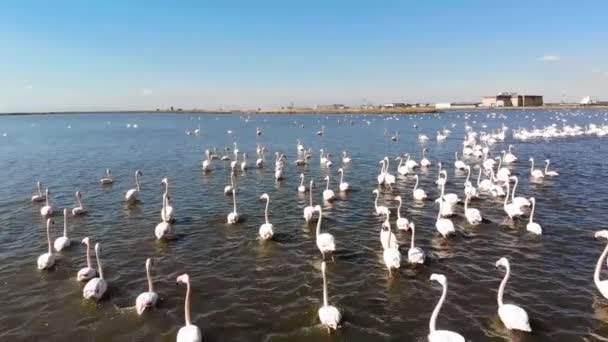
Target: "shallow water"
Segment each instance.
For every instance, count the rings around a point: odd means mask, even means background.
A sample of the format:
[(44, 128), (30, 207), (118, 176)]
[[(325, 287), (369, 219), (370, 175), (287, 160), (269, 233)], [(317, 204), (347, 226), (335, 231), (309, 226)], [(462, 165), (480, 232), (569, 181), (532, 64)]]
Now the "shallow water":
[[(438, 328), (457, 331), (470, 340), (565, 341), (608, 338), (608, 303), (595, 288), (592, 278), (595, 264), (606, 242), (593, 239), (594, 231), (608, 228), (607, 189), (604, 179), (608, 171), (606, 138), (588, 137), (520, 142), (508, 138), (492, 147), (493, 156), (512, 143), (519, 160), (509, 168), (520, 180), (518, 195), (537, 198), (535, 220), (543, 226), (544, 235), (535, 237), (525, 230), (527, 219), (507, 221), (501, 201), (484, 196), (472, 203), (489, 221), (474, 227), (467, 224), (460, 204), (453, 220), (459, 234), (446, 240), (437, 234), (434, 225), (438, 207), (432, 202), (412, 203), (413, 177), (399, 176), (393, 193), (383, 187), (380, 202), (395, 211), (397, 203), (391, 198), (400, 193), (404, 199), (402, 213), (417, 224), (416, 244), (427, 252), (427, 264), (415, 268), (405, 264), (390, 278), (383, 262), (379, 234), (381, 219), (373, 214), (373, 195), (381, 157), (409, 152), (419, 161), (422, 145), (428, 148), (433, 167), (419, 171), (422, 186), (433, 200), (436, 196), (437, 161), (443, 161), (450, 173), (446, 190), (461, 195), (466, 173), (453, 171), (454, 151), (462, 150), (464, 112), (437, 115), (387, 116), (276, 116), (196, 115), (92, 114), (0, 117), (0, 157), (0, 177), (5, 181), (0, 190), (0, 296), (3, 300), (0, 321), (0, 340), (172, 341), (183, 324), (184, 286), (175, 284), (176, 276), (187, 271), (191, 277), (193, 291), (192, 316), (207, 341), (424, 341), (428, 332), (428, 320), (442, 290), (428, 279), (432, 273), (445, 273), (449, 283), (447, 299), (439, 316)], [(323, 230), (335, 235), (338, 251), (328, 263), (329, 301), (343, 312), (343, 326), (330, 336), (318, 324), (317, 311), (322, 301), (321, 257), (314, 240), (314, 224), (306, 225), (301, 213), (309, 198), (296, 192), (300, 171), (317, 182), (314, 202), (321, 204), (324, 175), (332, 175), (331, 186), (340, 197), (332, 204), (323, 204)], [(89, 214), (68, 220), (72, 248), (59, 254), (56, 265), (50, 272), (36, 270), (36, 257), (46, 250), (44, 221), (39, 214), (39, 205), (29, 202), (37, 179), (50, 188), (56, 209), (74, 207), (74, 192), (81, 189)], [(512, 128), (542, 126), (567, 118), (569, 124), (604, 124), (608, 115), (605, 111), (531, 111), (472, 112), (466, 122), (476, 129), (488, 131), (505, 124)], [(249, 171), (236, 175), (238, 210), (242, 219), (235, 227), (224, 223), (233, 203), (222, 193), (229, 181), (229, 162), (214, 161), (211, 174), (200, 172), (205, 148), (230, 146), (236, 139), (240, 151), (249, 153)], [(78, 243), (85, 235), (102, 244), (101, 256), (109, 289), (102, 301), (95, 303), (82, 299), (82, 285), (75, 280), (76, 272), (85, 265), (84, 245)], [(529, 334), (507, 332), (497, 316), (496, 293), (503, 274), (493, 265), (502, 255), (510, 259), (512, 271), (504, 299), (527, 309), (534, 332)], [(160, 222), (161, 178), (169, 177), (177, 221), (173, 226), (178, 238), (168, 242), (155, 241), (154, 226)], [(138, 316), (133, 309), (136, 296), (147, 289), (144, 261), (152, 256), (155, 288), (162, 300), (157, 309)], [(549, 158), (561, 176), (539, 182), (529, 180), (529, 156), (539, 161)], [(270, 219), (276, 228), (274, 241), (263, 243), (257, 240), (258, 227), (262, 224), (264, 203), (258, 197), (266, 191), (270, 196)], [(353, 190), (345, 195), (337, 192), (337, 171), (342, 149), (350, 150), (354, 162), (343, 169)], [(143, 170), (141, 203), (133, 208), (123, 203), (124, 191), (134, 187), (133, 172)], [(274, 151), (284, 151), (289, 159), (284, 182), (274, 182)], [(310, 165), (295, 167), (297, 137), (315, 151)], [(267, 167), (260, 170), (253, 168), (256, 143), (268, 146)], [(334, 154), (334, 168), (320, 168), (318, 157), (320, 147)], [(111, 187), (101, 187), (97, 181), (108, 167), (118, 179)], [(411, 232), (395, 232), (406, 259)], [(447, 141), (437, 144), (434, 133), (445, 126), (453, 131)], [(52, 231), (53, 239), (62, 233), (62, 217), (56, 217)], [(401, 141), (394, 143), (383, 132), (400, 130)], [(184, 132), (201, 124), (201, 136), (187, 136)], [(433, 138), (423, 145), (416, 140), (419, 131)], [(264, 129), (261, 138), (255, 135), (256, 126)], [(324, 137), (314, 134), (324, 124)], [(468, 164), (478, 164), (478, 159), (465, 159)], [(396, 163), (391, 161), (391, 172), (396, 175)], [(125, 127), (136, 122), (139, 128)]]

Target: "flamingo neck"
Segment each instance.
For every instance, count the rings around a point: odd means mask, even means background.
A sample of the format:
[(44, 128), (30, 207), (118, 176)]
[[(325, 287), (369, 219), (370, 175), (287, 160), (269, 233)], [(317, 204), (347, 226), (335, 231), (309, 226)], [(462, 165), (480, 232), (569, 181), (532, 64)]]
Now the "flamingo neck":
[(402, 200), (400, 198), (399, 203), (399, 205), (397, 211), (398, 219), (402, 218), (401, 217), (400, 212), (402, 204)]
[(603, 252), (599, 258), (597, 263), (596, 266), (594, 274), (594, 281), (599, 287), (600, 279), (600, 274), (602, 263), (608, 253), (608, 244), (607, 244)]
[(410, 248), (413, 249), (415, 248), (415, 242), (414, 244), (415, 236), (415, 228), (413, 224), (412, 224), (411, 228), (412, 232)]
[(532, 173), (534, 169), (534, 161), (532, 158), (531, 163), (531, 169), (530, 169)]
[(343, 183), (343, 179), (344, 173), (343, 171), (340, 172), (341, 176), (340, 179), (340, 183)]
[(379, 194), (380, 193), (376, 192), (376, 197), (374, 203), (376, 210), (378, 207), (378, 200)]
[(67, 210), (65, 210), (64, 213), (64, 224), (63, 231), (63, 235), (66, 239), (68, 237), (67, 230)]
[(471, 175), (470, 168), (467, 168), (467, 177), (465, 181), (465, 185), (466, 184), (469, 182), (470, 178), (470, 173)]
[(400, 157), (400, 163), (398, 165), (398, 169), (400, 169), (402, 165), (403, 161), (403, 159), (404, 158)]
[(480, 167), (478, 175), (477, 182), (478, 187), (480, 186), (481, 174), (482, 170)]
[(37, 188), (38, 194), (41, 198), (42, 196), (41, 186), (40, 182), (37, 182)]
[(140, 190), (139, 175), (140, 174), (136, 173), (135, 178), (136, 188), (139, 193)]
[(148, 284), (149, 292), (154, 292), (153, 284), (151, 275), (149, 263), (147, 261), (146, 266), (146, 273)]
[(536, 200), (532, 201), (532, 206), (529, 219), (529, 223), (533, 223), (533, 219), (535, 208), (535, 201)]
[(518, 178), (515, 178), (515, 183), (513, 189), (511, 193), (511, 200), (513, 203), (515, 195), (514, 197), (514, 195), (516, 190), (516, 189), (518, 185)]
[(51, 240), (50, 235), (50, 222), (47, 222), (46, 231), (47, 235), (48, 253), (51, 254), (52, 254)]
[(321, 225), (322, 217), (322, 210), (319, 210), (319, 215), (317, 223), (316, 232), (316, 237), (318, 238), (320, 234)]
[(329, 178), (327, 178), (326, 181), (326, 190), (329, 190)]
[(269, 224), (268, 213), (269, 203), (269, 199), (266, 200), (265, 215), (265, 223), (268, 224)]
[(90, 255), (90, 246), (88, 242), (86, 244), (86, 256), (87, 266), (88, 268), (92, 268), (91, 260)]
[(417, 175), (416, 176), (416, 180), (415, 185), (413, 191), (415, 192), (417, 189), (419, 183), (419, 179)]
[(186, 284), (187, 290), (186, 288), (185, 307), (185, 324), (186, 326), (190, 326), (191, 324), (190, 311), (190, 290), (191, 292), (190, 286), (190, 284), (189, 280)]
[(300, 186), (303, 186), (304, 184), (304, 177), (301, 177), (301, 181)]
[(442, 284), (442, 294), (437, 304), (432, 313), (429, 324), (429, 328), (431, 333), (435, 332), (436, 328), (436, 320), (438, 316), (440, 310), (444, 302), (446, 296), (447, 288), (447, 284)]
[(497, 297), (497, 300), (499, 308), (503, 306), (503, 301), (504, 289), (509, 278), (510, 274), (510, 267), (507, 263), (506, 268), (506, 272), (504, 277), (500, 284)]
[(100, 279), (104, 279), (103, 274), (102, 266), (99, 255), (99, 251), (100, 250), (96, 249), (96, 260), (98, 268), (99, 277)]
[(322, 273), (323, 279), (323, 303), (324, 307), (327, 307), (328, 305), (327, 285), (325, 271), (324, 269)]
[(80, 195), (76, 197), (77, 199), (77, 201), (80, 207), (83, 208), (84, 208), (83, 204), (82, 203), (81, 197)]
[(550, 162), (547, 162), (545, 166), (545, 173), (547, 173)]
[(233, 194), (233, 210), (235, 214), (237, 212), (236, 197), (236, 189), (233, 189), (232, 196)]
[(468, 206), (469, 196), (466, 196), (465, 199), (464, 207), (465, 211), (465, 215), (468, 209)]
[(310, 185), (309, 194), (309, 199), (310, 205), (312, 208), (313, 203), (312, 198), (312, 192), (313, 182), (311, 181)]
[(48, 188), (45, 192), (45, 202), (46, 206), (49, 206), (50, 204), (49, 193)]
[(507, 191), (504, 202), (504, 206), (507, 206), (509, 197), (510, 187), (510, 183), (508, 182), (506, 182)]

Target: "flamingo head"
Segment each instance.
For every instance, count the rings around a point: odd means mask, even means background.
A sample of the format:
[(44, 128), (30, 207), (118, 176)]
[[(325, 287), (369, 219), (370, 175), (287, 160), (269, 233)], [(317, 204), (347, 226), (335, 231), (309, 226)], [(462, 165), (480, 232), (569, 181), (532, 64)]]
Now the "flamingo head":
[(261, 195), (260, 200), (269, 200), (269, 197), (267, 193), (265, 193)]
[(401, 196), (397, 196), (395, 197), (394, 198), (394, 199), (400, 202), (402, 201), (402, 200)]
[(447, 282), (447, 278), (444, 276), (446, 275), (440, 274), (435, 273), (431, 275), (430, 278), (431, 281), (435, 281), (439, 283), (444, 286), (445, 286)]
[(509, 266), (509, 262), (507, 258), (503, 257), (496, 262), (496, 267), (502, 266), (506, 268), (510, 267)]
[(535, 203), (535, 198), (534, 197), (530, 197), (529, 200), (531, 203)]
[(101, 250), (101, 246), (100, 243), (96, 243), (94, 248), (97, 255)]
[(326, 271), (326, 262), (324, 261), (322, 261), (321, 265), (321, 269), (324, 274)]
[(163, 185), (167, 186), (168, 184), (168, 179), (166, 178), (164, 178), (162, 179), (160, 184)]
[(67, 217), (68, 211), (68, 209), (66, 208), (64, 208), (63, 213), (64, 217)]
[(152, 264), (152, 260), (151, 258), (147, 258), (146, 261), (145, 266), (146, 264), (146, 268), (150, 268), (151, 267), (153, 263)]
[(84, 239), (83, 237), (82, 243), (88, 246), (90, 243), (90, 239), (89, 237), (85, 237)]
[(136, 176), (143, 176), (143, 173), (139, 170), (136, 171)]
[(188, 284), (190, 283), (190, 279), (188, 274), (186, 273), (177, 277), (176, 282), (177, 283)]
[(550, 161), (551, 160), (547, 159), (546, 158), (545, 163), (549, 164), (547, 163), (550, 163)]
[(322, 210), (320, 205), (316, 205), (314, 208), (315, 211), (319, 212), (323, 211)]
[(380, 192), (376, 189), (375, 189), (371, 192), (374, 194), (378, 195), (379, 193)]
[(535, 161), (534, 160), (534, 158), (530, 157), (529, 160), (531, 162)]
[(340, 173), (343, 173), (343, 169), (341, 168), (340, 167), (337, 171)]
[(301, 180), (302, 179), (304, 179), (304, 175), (302, 172), (300, 175)]

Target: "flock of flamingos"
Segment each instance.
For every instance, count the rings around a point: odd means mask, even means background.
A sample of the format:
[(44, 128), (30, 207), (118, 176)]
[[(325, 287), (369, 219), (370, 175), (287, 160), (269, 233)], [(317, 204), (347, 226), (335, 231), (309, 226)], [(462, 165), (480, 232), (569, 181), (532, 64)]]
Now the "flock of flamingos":
[[(434, 164), (427, 158), (425, 148), (419, 163), (407, 154), (396, 158), (399, 162), (396, 170), (399, 174), (413, 176), (416, 182), (412, 190), (413, 201), (427, 201), (427, 194), (420, 186), (416, 169), (437, 167), (437, 185), (442, 193), (435, 201), (439, 207), (435, 226), (438, 233), (446, 239), (456, 231), (450, 217), (458, 210), (462, 210), (469, 225), (475, 225), (483, 222), (483, 216), (479, 209), (471, 207), (471, 201), (481, 196), (504, 197), (503, 206), (505, 214), (512, 220), (528, 215), (527, 231), (533, 234), (543, 234), (540, 224), (534, 221), (535, 199), (515, 195), (519, 179), (511, 175), (509, 165), (522, 162), (513, 152), (513, 145), (491, 158), (491, 146), (505, 139), (507, 127), (489, 133), (477, 132), (467, 125), (462, 150), (456, 152), (454, 165)], [(390, 220), (391, 209), (378, 203), (379, 190), (375, 189), (371, 192), (375, 196), (374, 213), (384, 218), (380, 234), (384, 262), (390, 274), (401, 267), (402, 262), (413, 264), (425, 264), (425, 252), (415, 245), (415, 224), (401, 214), (402, 196), (393, 198), (398, 202), (396, 226), (398, 230), (411, 231), (411, 241), (406, 260), (401, 254)], [(46, 218), (46, 228), (48, 251), (37, 258), (37, 265), (40, 270), (52, 270), (55, 263), (55, 254), (69, 248), (72, 242), (67, 231), (68, 208), (63, 210), (64, 227), (62, 235), (51, 242), (52, 217), (56, 214), (48, 187), (43, 193), (41, 183), (37, 181), (37, 190), (30, 201), (41, 204), (40, 215)], [(236, 172), (245, 172), (249, 167), (247, 153), (240, 153), (235, 142), (233, 147), (218, 153), (217, 149), (206, 150), (201, 170), (206, 173), (213, 172), (213, 164), (225, 161), (230, 163), (231, 181), (224, 189), (224, 194), (233, 197), (233, 207), (226, 220), (228, 224), (236, 224), (239, 220), (236, 197), (238, 188), (233, 181)], [(86, 245), (86, 266), (79, 270), (76, 279), (85, 283), (82, 296), (86, 299), (101, 300), (108, 286), (103, 274), (100, 243), (95, 243), (96, 269), (92, 263), (90, 251), (91, 240), (86, 236), (81, 242)], [(308, 223), (316, 222), (316, 244), (324, 259), (337, 249), (334, 236), (321, 230), (323, 211), (321, 206), (313, 203), (313, 180), (306, 184), (304, 174), (300, 174), (300, 184), (296, 191), (309, 194), (309, 205), (303, 208), (303, 218)], [(505, 272), (498, 291), (498, 315), (506, 328), (529, 332), (531, 328), (527, 312), (521, 306), (503, 303), (503, 296), (510, 273), (510, 262), (504, 257), (496, 261), (496, 267), (504, 268)], [(608, 127), (573, 128), (568, 125), (561, 129), (550, 126), (543, 129), (530, 131), (523, 129), (513, 131), (513, 138), (519, 140), (547, 137), (557, 138), (585, 134), (606, 135)], [(430, 279), (442, 285), (442, 294), (430, 317), (428, 341), (466, 341), (458, 332), (436, 329), (436, 321), (447, 293), (448, 281), (443, 274), (432, 274)], [(175, 220), (168, 179), (164, 178), (161, 183), (163, 187), (161, 220), (153, 232), (158, 240), (172, 238), (172, 224)], [(319, 322), (329, 330), (339, 328), (342, 316), (338, 308), (329, 304), (327, 291), (326, 264), (323, 260), (321, 267), (323, 286), (323, 304), (318, 311)], [(185, 306), (185, 325), (178, 330), (177, 341), (202, 341), (201, 330), (190, 321), (190, 279), (187, 273), (176, 278), (178, 282), (186, 285)], [(145, 262), (148, 290), (136, 297), (135, 306), (138, 315), (154, 308), (158, 299), (151, 276), (151, 258)], [(453, 168), (468, 172), (460, 194), (445, 192), (445, 185), (448, 180), (448, 169)], [(390, 158), (384, 157), (379, 163), (381, 168), (377, 178), (378, 188), (392, 188), (396, 181), (395, 175), (391, 173)], [(270, 198), (268, 194), (262, 194), (260, 199), (265, 201), (264, 222), (259, 229), (259, 239), (272, 242), (274, 226), (270, 223), (268, 213)], [(529, 158), (529, 177), (540, 181), (546, 177), (559, 177), (558, 173), (549, 169), (550, 161), (546, 159), (544, 169), (536, 168), (534, 158)], [(594, 276), (595, 284), (603, 296), (608, 298), (608, 280), (601, 281), (599, 277), (602, 263), (608, 253), (608, 244), (598, 261)], [(295, 167), (311, 163), (313, 152), (297, 140)], [(277, 151), (274, 162), (276, 181), (282, 181), (288, 163), (285, 155)], [(138, 169), (135, 173), (135, 187), (125, 193), (125, 202), (137, 205), (142, 174)], [(85, 215), (87, 211), (79, 191), (74, 194), (78, 205), (71, 210), (72, 215)], [(336, 196), (327, 175), (322, 196), (324, 201), (333, 201)], [(253, 167), (266, 168), (265, 147), (258, 146), (256, 150), (257, 158)], [(319, 161), (322, 168), (332, 168), (334, 161), (328, 152), (320, 150)], [(351, 187), (344, 179), (344, 170), (339, 168), (339, 192), (349, 192)], [(107, 169), (100, 181), (101, 186), (111, 184), (116, 180)], [(354, 162), (345, 150), (340, 160), (343, 165)], [(476, 180), (471, 178), (471, 166), (464, 161), (474, 161), (477, 171)], [(436, 139), (442, 141), (451, 133), (445, 129), (437, 133)], [(595, 237), (608, 239), (608, 229), (596, 232)], [(421, 143), (431, 138), (421, 133), (418, 138)], [(255, 133), (262, 136), (262, 130), (258, 128)], [(324, 127), (317, 134), (324, 135)], [(390, 139), (398, 140), (398, 133)], [(459, 152), (467, 159), (460, 159)]]

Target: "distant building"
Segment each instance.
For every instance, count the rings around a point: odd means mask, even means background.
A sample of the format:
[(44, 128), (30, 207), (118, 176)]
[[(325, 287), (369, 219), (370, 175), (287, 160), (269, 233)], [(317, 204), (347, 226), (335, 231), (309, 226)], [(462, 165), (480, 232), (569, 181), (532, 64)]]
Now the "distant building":
[(404, 103), (398, 102), (394, 102), (396, 103), (387, 103), (382, 106), (385, 108), (405, 108), (410, 106)]
[(453, 102), (449, 103), (436, 103), (435, 106), (436, 109), (471, 109), (476, 108), (481, 104), (478, 102)]
[(543, 96), (539, 95), (519, 95), (515, 93), (502, 92), (497, 95), (493, 96), (484, 96), (482, 99), (482, 106), (487, 107), (524, 107), (543, 106)]
[(318, 110), (339, 110), (346, 109), (346, 106), (343, 104), (331, 104), (327, 105), (317, 105), (316, 108)]

